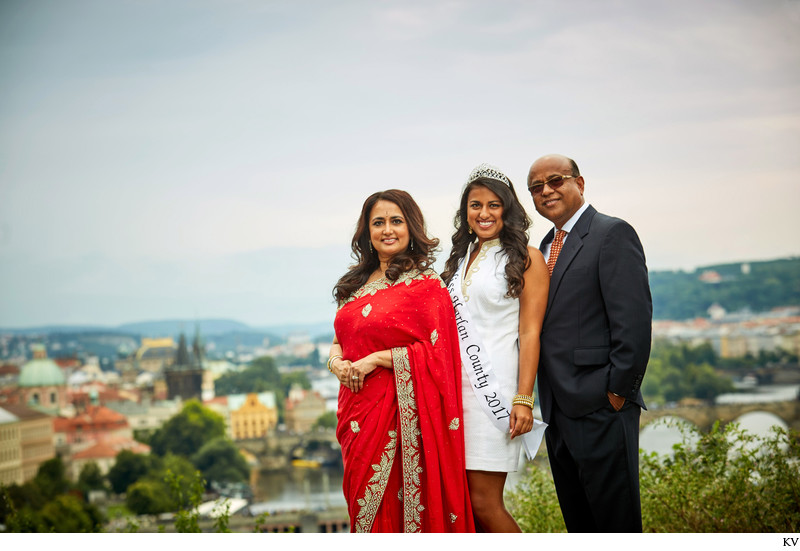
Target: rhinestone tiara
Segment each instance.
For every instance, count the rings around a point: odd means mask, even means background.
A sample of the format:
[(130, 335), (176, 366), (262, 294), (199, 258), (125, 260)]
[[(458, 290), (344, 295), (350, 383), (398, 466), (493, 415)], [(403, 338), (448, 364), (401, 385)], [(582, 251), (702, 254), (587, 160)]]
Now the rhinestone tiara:
[(492, 165), (483, 162), (472, 170), (467, 180), (465, 186), (480, 178), (487, 178), (499, 181), (506, 184), (507, 186), (511, 187), (511, 183), (507, 176), (498, 168)]

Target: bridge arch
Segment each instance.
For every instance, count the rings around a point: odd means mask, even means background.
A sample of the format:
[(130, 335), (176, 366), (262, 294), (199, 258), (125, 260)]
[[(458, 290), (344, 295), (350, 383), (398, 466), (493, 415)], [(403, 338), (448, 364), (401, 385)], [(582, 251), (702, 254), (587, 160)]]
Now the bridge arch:
[(693, 444), (699, 438), (696, 431), (692, 429), (697, 427), (692, 422), (684, 418), (670, 415), (664, 415), (648, 423), (640, 428), (639, 447), (647, 453), (656, 452), (662, 455), (671, 455), (673, 446), (678, 443)]
[(746, 414), (753, 412), (762, 412), (772, 414), (783, 422), (785, 427), (800, 431), (800, 400), (758, 403), (709, 405), (705, 406), (680, 406), (673, 408), (662, 408), (643, 411), (640, 420), (640, 429), (662, 417), (675, 417), (684, 419), (692, 423), (704, 432), (708, 432), (717, 420), (724, 425), (741, 418)]

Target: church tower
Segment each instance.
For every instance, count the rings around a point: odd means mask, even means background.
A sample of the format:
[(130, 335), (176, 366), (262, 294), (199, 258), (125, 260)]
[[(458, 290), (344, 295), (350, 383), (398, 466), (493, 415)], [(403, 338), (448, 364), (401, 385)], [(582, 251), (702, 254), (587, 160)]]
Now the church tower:
[(164, 374), (167, 386), (167, 398), (171, 400), (179, 397), (183, 400), (195, 399), (202, 400), (203, 364), (202, 348), (198, 326), (191, 354), (188, 348), (185, 334), (181, 333), (175, 357), (175, 361), (171, 366), (165, 367)]

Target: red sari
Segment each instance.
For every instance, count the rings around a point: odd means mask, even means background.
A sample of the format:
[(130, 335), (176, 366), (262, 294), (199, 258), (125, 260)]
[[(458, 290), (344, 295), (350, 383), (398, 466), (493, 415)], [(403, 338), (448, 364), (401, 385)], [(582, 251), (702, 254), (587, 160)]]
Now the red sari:
[(344, 464), (343, 486), (353, 532), (474, 532), (474, 524), (467, 487), (462, 419), (460, 357), (454, 314), (450, 297), (441, 279), (431, 269), (422, 273), (414, 270), (400, 276), (396, 282), (381, 279), (362, 287), (340, 306), (333, 326), (345, 358), (354, 361), (376, 351), (392, 349), (393, 369), (377, 368), (366, 377), (363, 389), (357, 394), (342, 386), (339, 393), (337, 437), (342, 449)]

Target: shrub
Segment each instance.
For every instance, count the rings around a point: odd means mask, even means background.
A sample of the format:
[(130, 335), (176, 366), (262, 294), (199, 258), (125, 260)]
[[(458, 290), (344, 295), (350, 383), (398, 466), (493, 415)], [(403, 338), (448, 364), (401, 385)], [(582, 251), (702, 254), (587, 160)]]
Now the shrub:
[[(683, 428), (696, 434), (674, 446), (674, 456), (641, 455), (640, 482), (644, 531), (664, 533), (683, 532), (707, 533), (722, 532), (795, 533), (800, 531), (800, 434), (775, 427), (769, 436), (760, 438), (741, 430), (736, 423), (730, 423), (722, 430), (717, 422), (709, 433), (701, 434), (693, 427)], [(547, 468), (532, 466), (514, 491), (507, 492), (506, 501), (509, 509), (524, 532), (565, 532), (551, 473)]]
[(673, 457), (666, 458), (653, 454), (643, 456), (640, 474), (644, 529), (653, 532), (796, 532), (800, 529), (800, 444), (797, 433), (790, 433), (775, 427), (770, 437), (760, 438), (741, 430), (735, 422), (721, 430), (717, 422), (708, 434), (699, 434), (695, 444), (675, 444)]
[(523, 532), (567, 532), (559, 505), (551, 472), (545, 459), (543, 467), (536, 464), (529, 465), (526, 473), (516, 488), (506, 494), (505, 499), (508, 510), (517, 521)]

